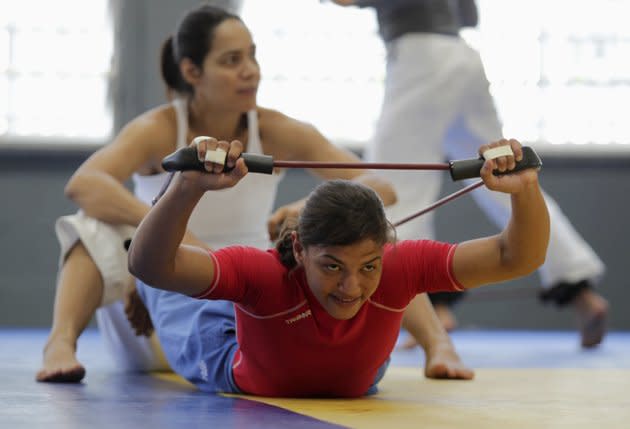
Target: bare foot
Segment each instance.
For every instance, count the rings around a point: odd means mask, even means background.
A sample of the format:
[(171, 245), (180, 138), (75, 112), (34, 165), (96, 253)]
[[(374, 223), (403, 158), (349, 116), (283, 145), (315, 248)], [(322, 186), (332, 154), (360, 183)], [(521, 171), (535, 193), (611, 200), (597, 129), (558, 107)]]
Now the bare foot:
[(454, 314), (448, 305), (440, 304), (434, 306), (435, 312), (442, 325), (447, 332), (451, 332), (453, 330), (457, 327), (457, 320)]
[(474, 371), (466, 366), (459, 357), (451, 342), (442, 342), (433, 346), (430, 350), (426, 352), (425, 375), (427, 378), (438, 379), (462, 379), (469, 380), (474, 378)]
[(595, 347), (601, 343), (606, 332), (606, 326), (608, 310), (608, 302), (600, 295), (590, 289), (584, 289), (576, 298), (574, 303), (578, 318), (581, 336), (581, 345), (585, 348), (591, 348)]
[(36, 375), (36, 381), (41, 382), (72, 383), (78, 383), (85, 377), (85, 369), (77, 360), (75, 354), (75, 345), (65, 340), (55, 340), (48, 343), (44, 350), (44, 360), (42, 369)]

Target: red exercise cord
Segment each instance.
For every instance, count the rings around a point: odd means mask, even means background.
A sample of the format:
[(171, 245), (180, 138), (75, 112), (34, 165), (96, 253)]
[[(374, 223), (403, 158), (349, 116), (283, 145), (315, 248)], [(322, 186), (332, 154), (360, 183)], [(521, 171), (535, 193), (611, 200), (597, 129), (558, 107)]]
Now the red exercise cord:
[(364, 162), (345, 163), (333, 162), (292, 161), (279, 161), (273, 160), (273, 167), (284, 168), (318, 168), (341, 169), (368, 169), (391, 170), (449, 170), (450, 166), (446, 163), (386, 163)]

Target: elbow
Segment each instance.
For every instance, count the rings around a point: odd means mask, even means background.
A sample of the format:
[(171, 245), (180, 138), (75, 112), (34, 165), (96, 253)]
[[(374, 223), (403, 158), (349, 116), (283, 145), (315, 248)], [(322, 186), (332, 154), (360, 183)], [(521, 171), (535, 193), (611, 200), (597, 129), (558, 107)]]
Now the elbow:
[(534, 262), (534, 267), (532, 271), (533, 271), (539, 268), (545, 263), (546, 259), (546, 250), (545, 252), (541, 252), (541, 253), (538, 257)]
[(394, 186), (392, 183), (383, 179), (379, 190), (384, 206), (388, 206), (396, 204), (398, 201), (398, 195)]
[(538, 269), (544, 264), (546, 259), (546, 254), (541, 254), (543, 255), (539, 255), (531, 260), (529, 264), (526, 268), (526, 272), (527, 271), (526, 275), (528, 275), (534, 272)]
[(133, 240), (129, 248), (127, 262), (129, 273), (134, 277), (147, 285), (158, 289), (171, 290), (169, 286), (169, 271), (161, 268), (161, 264), (155, 262), (153, 258), (145, 252), (141, 251), (138, 247), (134, 250)]
[(545, 253), (531, 257), (526, 260), (519, 263), (514, 267), (512, 271), (515, 278), (524, 277), (533, 273), (543, 265), (545, 261)]
[(529, 263), (528, 269), (530, 274), (540, 268), (545, 262), (548, 248), (549, 240), (549, 227), (547, 227), (547, 234), (542, 236), (543, 237), (535, 248), (536, 250), (531, 253), (528, 259)]
[(396, 204), (398, 201), (398, 196), (394, 188), (391, 184), (387, 183), (383, 184), (379, 191), (384, 206), (390, 206)]
[(146, 284), (154, 284), (154, 277), (146, 262), (140, 253), (141, 252), (134, 251), (133, 240), (128, 252), (128, 270), (133, 276), (141, 281)]
[(84, 187), (83, 184), (85, 180), (84, 175), (77, 171), (70, 179), (67, 183), (64, 189), (64, 195), (69, 199), (76, 202), (81, 194)]
[(64, 189), (64, 193), (65, 197), (69, 199), (74, 201), (78, 192), (78, 190), (75, 181), (75, 176), (73, 176), (68, 182), (65, 187)]
[(398, 198), (397, 194), (393, 188), (390, 188), (389, 197), (388, 195), (387, 201), (384, 201), (384, 205), (387, 206), (396, 204), (398, 202)]
[(128, 250), (128, 269), (130, 273), (136, 278), (144, 282), (145, 282), (144, 270), (142, 268), (142, 261), (138, 257), (134, 251), (133, 241)]

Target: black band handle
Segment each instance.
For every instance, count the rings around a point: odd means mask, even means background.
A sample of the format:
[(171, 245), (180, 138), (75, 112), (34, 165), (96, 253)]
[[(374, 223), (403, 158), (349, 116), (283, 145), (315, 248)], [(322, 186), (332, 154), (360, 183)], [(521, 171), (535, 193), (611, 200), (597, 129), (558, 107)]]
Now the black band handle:
[[(197, 153), (197, 149), (194, 145), (180, 149), (164, 158), (162, 162), (162, 166), (165, 170), (170, 172), (177, 171), (186, 171), (190, 170), (201, 171), (206, 171), (203, 162), (198, 160)], [(242, 153), (241, 155), (247, 167), (249, 172), (256, 173), (273, 174), (273, 157), (266, 155), (247, 153)], [(229, 169), (224, 170), (229, 172)]]
[[(471, 159), (452, 161), (449, 162), (449, 167), (452, 180), (456, 181), (461, 180), (480, 177), (480, 171), (485, 161), (482, 157), (475, 159)], [(535, 150), (528, 146), (523, 146), (522, 149), (523, 157), (521, 161), (516, 162), (515, 169), (503, 172), (495, 171), (493, 174), (498, 176), (518, 172), (527, 169), (540, 169), (542, 166), (542, 162)]]

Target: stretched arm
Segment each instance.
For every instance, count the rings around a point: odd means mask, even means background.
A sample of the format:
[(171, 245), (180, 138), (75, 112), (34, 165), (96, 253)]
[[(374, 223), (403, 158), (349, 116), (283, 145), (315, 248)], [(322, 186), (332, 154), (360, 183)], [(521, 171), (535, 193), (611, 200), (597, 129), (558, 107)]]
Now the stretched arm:
[(157, 160), (163, 151), (168, 154), (168, 146), (172, 148), (174, 139), (168, 139), (169, 130), (157, 120), (156, 113), (144, 115), (134, 120), (124, 128), (114, 141), (96, 152), (82, 164), (69, 181), (65, 190), (67, 196), (81, 207), (87, 215), (112, 224), (138, 225), (149, 209), (147, 205), (136, 198), (123, 184), (134, 172), (149, 169), (159, 164)]
[(549, 217), (546, 205), (539, 186), (537, 171), (527, 170), (517, 173), (497, 177), (492, 174), (492, 170), (496, 168), (502, 171), (513, 169), (515, 160), (520, 160), (522, 156), (521, 145), (515, 140), (503, 140), (489, 145), (482, 146), (480, 153), (489, 148), (504, 145), (511, 145), (514, 155), (486, 161), (481, 172), (481, 176), (489, 190), (511, 193), (512, 214), (509, 223), (500, 234), (493, 236), (461, 243), (454, 252), (453, 267), (455, 278), (467, 289), (485, 284), (499, 282), (527, 275), (539, 267), (544, 261), (549, 238)]
[[(66, 196), (75, 202), (87, 215), (107, 223), (137, 226), (148, 212), (150, 207), (135, 196), (124, 184), (134, 172), (148, 172), (159, 171), (161, 159), (173, 150), (175, 138), (174, 129), (166, 109), (150, 111), (135, 119), (126, 126), (112, 143), (100, 149), (81, 165), (71, 178), (65, 188)], [(185, 238), (186, 242), (202, 245), (203, 243), (187, 231)]]
[[(227, 152), (227, 165), (235, 168), (228, 173), (220, 172), (224, 166), (213, 162), (206, 162), (206, 172), (184, 172), (176, 178), (165, 194), (144, 218), (137, 230), (129, 250), (129, 269), (132, 274), (146, 283), (156, 288), (174, 291), (190, 295), (196, 295), (207, 289), (214, 274), (214, 264), (208, 250), (202, 247), (182, 243), (186, 230), (186, 226), (192, 212), (200, 199), (206, 191), (233, 187), (248, 171), (242, 159), (238, 159), (242, 150), (242, 145), (236, 141), (231, 144), (214, 140), (208, 144), (209, 150), (213, 150), (218, 146)], [(199, 144), (200, 156), (205, 157), (206, 143)]]
[(457, 353), (451, 340), (438, 318), (426, 293), (416, 295), (403, 314), (403, 326), (424, 351), (425, 355), (425, 376), (429, 378), (470, 379), (474, 378), (474, 371), (464, 365)]

